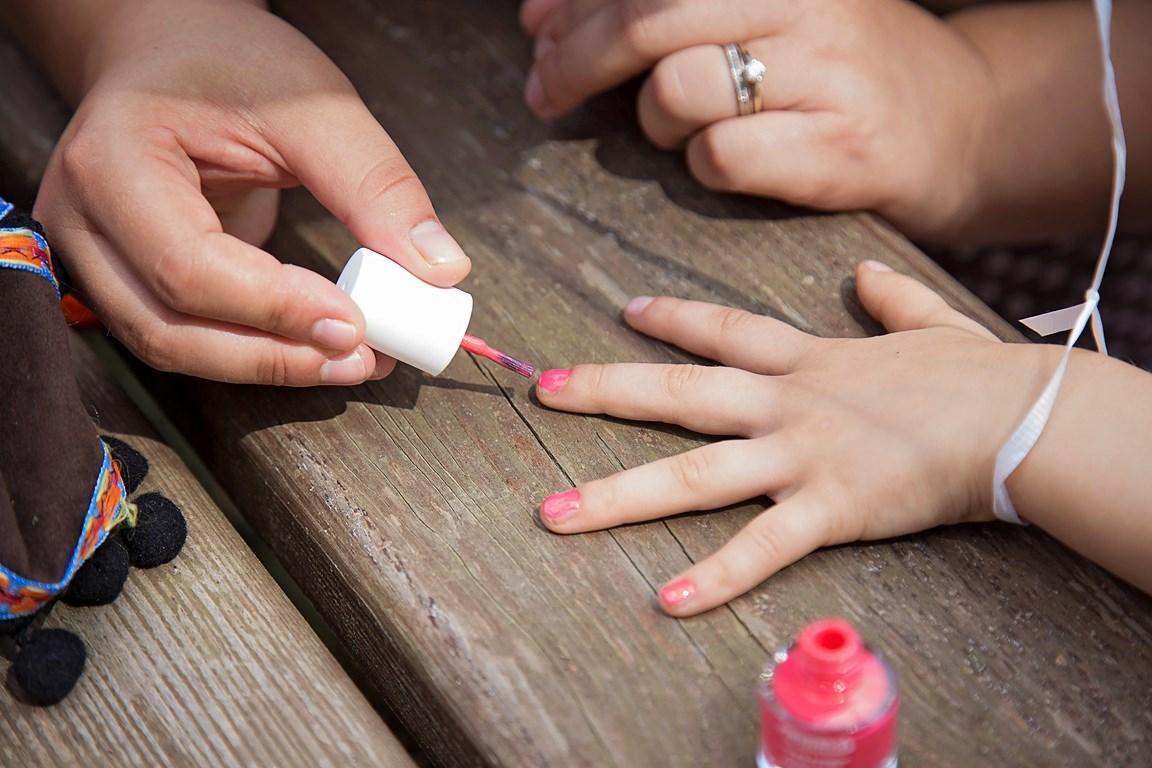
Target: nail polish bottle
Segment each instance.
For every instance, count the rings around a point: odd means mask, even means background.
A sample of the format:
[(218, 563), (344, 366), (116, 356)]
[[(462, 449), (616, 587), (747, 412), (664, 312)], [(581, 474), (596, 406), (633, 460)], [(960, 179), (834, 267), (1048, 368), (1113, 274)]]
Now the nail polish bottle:
[(468, 327), (473, 309), (473, 296), (459, 289), (434, 286), (423, 281), (384, 255), (363, 247), (353, 253), (336, 283), (360, 307), (365, 319), (365, 343), (375, 350), (434, 375), (439, 375), (446, 368), (460, 348)]
[(762, 731), (758, 768), (896, 768), (896, 729), (899, 700), (895, 675), (886, 662), (864, 645), (853, 626), (841, 618), (819, 620), (803, 629), (793, 642), (778, 650), (761, 677), (760, 700)]

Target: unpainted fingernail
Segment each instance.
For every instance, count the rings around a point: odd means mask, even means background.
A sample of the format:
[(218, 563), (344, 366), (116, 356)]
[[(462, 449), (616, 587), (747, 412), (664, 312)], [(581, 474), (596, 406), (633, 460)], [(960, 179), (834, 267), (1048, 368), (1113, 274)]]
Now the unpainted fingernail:
[(361, 348), (345, 355), (328, 359), (320, 368), (320, 379), (322, 384), (339, 385), (357, 384), (363, 382), (374, 367), (374, 356), (371, 367), (366, 361)]
[(581, 495), (578, 489), (571, 490), (549, 496), (540, 504), (540, 511), (541, 517), (552, 523), (557, 523), (569, 519), (580, 510)]
[(655, 298), (647, 296), (640, 296), (634, 298), (629, 301), (625, 308), (625, 313), (631, 315), (636, 315), (642, 312)]
[(894, 270), (888, 265), (876, 260), (868, 260), (863, 262), (863, 266), (868, 269), (877, 272), (893, 272)]
[(673, 607), (677, 606), (691, 599), (696, 594), (696, 586), (690, 579), (679, 579), (668, 584), (660, 590), (660, 599), (666, 606)]
[(550, 52), (555, 46), (555, 41), (549, 34), (543, 33), (537, 39), (534, 48), (533, 56), (535, 60), (539, 60)]
[(524, 95), (525, 100), (529, 107), (538, 115), (543, 115), (547, 113), (548, 109), (548, 105), (541, 81), (537, 72), (534, 68), (530, 72), (526, 83)]
[(542, 373), (536, 387), (549, 394), (556, 394), (566, 385), (571, 375), (571, 369), (552, 369)]
[(431, 220), (420, 223), (410, 230), (410, 239), (424, 260), (431, 266), (440, 266), (459, 263), (467, 260), (467, 256), (461, 247), (446, 229), (437, 221)]
[(356, 327), (352, 324), (341, 320), (327, 318), (316, 321), (312, 326), (311, 335), (314, 343), (324, 348), (338, 350), (350, 349), (356, 345), (358, 340)]
[(395, 360), (379, 353), (375, 353), (373, 363), (374, 366), (372, 372), (368, 377), (371, 380), (381, 380), (385, 378), (393, 372), (395, 368)]

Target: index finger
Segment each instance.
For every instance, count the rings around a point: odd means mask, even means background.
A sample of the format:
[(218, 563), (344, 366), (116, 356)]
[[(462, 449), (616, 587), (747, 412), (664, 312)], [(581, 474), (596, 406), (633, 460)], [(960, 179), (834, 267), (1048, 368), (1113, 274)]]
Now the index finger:
[(703, 302), (664, 297), (637, 297), (627, 305), (624, 319), (634, 328), (648, 335), (666, 341), (694, 354), (734, 367), (757, 373), (776, 375), (792, 372), (803, 357), (822, 341), (781, 321), (733, 308)]
[(129, 141), (105, 144), (98, 161), (87, 169), (80, 185), (87, 213), (124, 262), (163, 304), (183, 314), (245, 326), (330, 349), (354, 350), (362, 338), (364, 321), (360, 310), (335, 284), (308, 269), (284, 264), (263, 250), (224, 233), (216, 213), (200, 191), (194, 166), (175, 140), (151, 139), (145, 142)]

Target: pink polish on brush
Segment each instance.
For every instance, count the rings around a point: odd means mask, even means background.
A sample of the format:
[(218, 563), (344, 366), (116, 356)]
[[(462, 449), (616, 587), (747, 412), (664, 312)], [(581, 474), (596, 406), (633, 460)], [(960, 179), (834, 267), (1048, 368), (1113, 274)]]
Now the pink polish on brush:
[(853, 626), (841, 618), (819, 620), (803, 629), (793, 642), (777, 651), (761, 678), (760, 695), (762, 734), (757, 768), (893, 768), (897, 767), (896, 731), (899, 700), (895, 676), (888, 664), (864, 645)]
[(483, 357), (529, 379), (535, 372), (535, 366), (493, 348), (482, 339), (466, 334), (473, 310), (473, 297), (462, 290), (435, 286), (424, 282), (387, 257), (366, 248), (360, 248), (351, 256), (336, 284), (360, 307), (365, 319), (365, 343), (375, 350), (434, 375), (442, 373), (460, 348)]

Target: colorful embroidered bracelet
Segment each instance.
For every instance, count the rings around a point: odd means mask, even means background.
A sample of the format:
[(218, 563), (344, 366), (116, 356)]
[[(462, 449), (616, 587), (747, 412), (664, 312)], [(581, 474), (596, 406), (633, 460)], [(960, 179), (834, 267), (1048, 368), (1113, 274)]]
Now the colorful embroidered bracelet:
[(59, 595), (68, 585), (79, 568), (105, 540), (111, 531), (120, 523), (134, 518), (135, 508), (128, 500), (119, 469), (112, 459), (107, 445), (101, 442), (104, 458), (76, 546), (63, 577), (55, 583), (38, 582), (18, 575), (0, 564), (0, 621), (34, 613)]
[[(22, 228), (0, 228), (0, 267), (27, 271), (42, 276), (52, 284), (58, 297), (61, 295), (61, 288), (53, 270), (49, 246), (44, 238), (32, 229)], [(0, 204), (5, 202), (0, 198)]]

